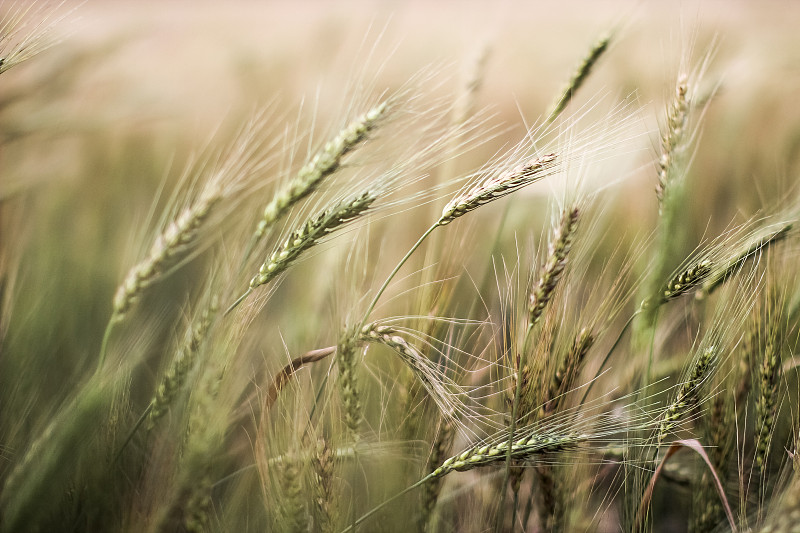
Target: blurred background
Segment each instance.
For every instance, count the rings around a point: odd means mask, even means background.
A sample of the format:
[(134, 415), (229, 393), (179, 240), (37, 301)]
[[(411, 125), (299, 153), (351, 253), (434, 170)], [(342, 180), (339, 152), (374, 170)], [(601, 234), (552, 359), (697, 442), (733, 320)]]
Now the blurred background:
[[(651, 237), (658, 217), (656, 162), (660, 147), (659, 130), (682, 63), (694, 67), (711, 57), (702, 82), (711, 97), (698, 126), (685, 209), (686, 255), (701, 241), (764, 211), (774, 212), (795, 200), (800, 169), (800, 2), (780, 1), (518, 1), (173, 2), (98, 0), (56, 5), (55, 43), (44, 53), (0, 76), (0, 267), (21, 264), (12, 281), (4, 280), (3, 300), (16, 289), (13, 321), (5, 308), (2, 325), (13, 332), (4, 347), (8, 352), (45, 354), (31, 371), (38, 401), (53, 409), (94, 363), (117, 285), (150, 245), (157, 216), (172, 188), (196, 155), (230, 139), (259, 109), (272, 108), (272, 133), (279, 148), (289, 146), (298, 153), (276, 166), (295, 167), (308, 153), (383, 94), (397, 92), (413, 79), (426, 79), (426, 98), (452, 103), (473, 83), (473, 110), (482, 110), (494, 131), (448, 170), (460, 174), (476, 169), (541, 122), (559, 91), (600, 34), (613, 30), (615, 39), (566, 113), (578, 113), (597, 102), (626, 102), (637, 129), (621, 167), (604, 169), (588, 189), (607, 191), (602, 210), (613, 214), (596, 252), (601, 262), (607, 255), (601, 245), (627, 253), (637, 237)], [(322, 282), (304, 265), (306, 276), (287, 277), (280, 296), (294, 290), (293, 310), (269, 325), (294, 354), (336, 341), (330, 325), (315, 337), (304, 337), (316, 322), (339, 318), (304, 315), (311, 309), (324, 309), (307, 285)], [(524, 212), (509, 220), (499, 249), (512, 255), (548, 230), (545, 209), (539, 215)], [(201, 277), (193, 264), (159, 288), (159, 312), (179, 316), (193, 277)], [(408, 218), (393, 227), (398, 258), (430, 222)], [(131, 395), (135, 401), (147, 402), (160, 362), (153, 357)], [(552, 187), (548, 185), (523, 191), (528, 206), (551, 205)], [(262, 353), (279, 354), (266, 365), (273, 373), (286, 358), (276, 336), (260, 346)], [(495, 204), (475, 215), (475, 224), (497, 224), (504, 207)], [(489, 253), (466, 257), (468, 271), (487, 268)], [(178, 337), (164, 322), (153, 326), (154, 336)], [(381, 257), (383, 268), (391, 268), (394, 258)], [(294, 324), (298, 315), (309, 321), (304, 327)], [(531, 218), (539, 218), (530, 238)], [(281, 308), (281, 297), (268, 305)]]

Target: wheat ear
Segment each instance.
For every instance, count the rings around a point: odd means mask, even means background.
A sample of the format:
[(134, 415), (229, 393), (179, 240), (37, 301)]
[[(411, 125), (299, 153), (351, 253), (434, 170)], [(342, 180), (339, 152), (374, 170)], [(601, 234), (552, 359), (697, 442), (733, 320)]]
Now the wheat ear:
[(368, 138), (369, 133), (373, 131), (385, 115), (388, 107), (388, 102), (382, 102), (365, 113), (349, 124), (324, 146), (307, 164), (302, 167), (295, 177), (277, 192), (265, 208), (252, 239), (254, 243), (262, 238), (268, 230), (296, 204), (318, 189), (325, 179), (333, 174), (339, 169), (344, 156), (353, 151)]
[(664, 440), (675, 427), (680, 419), (693, 409), (698, 402), (700, 389), (710, 373), (716, 354), (714, 346), (704, 349), (697, 359), (690, 375), (682, 384), (675, 399), (670, 404), (665, 411), (658, 429), (657, 443), (659, 447)]
[(158, 280), (166, 271), (171, 266), (189, 250), (196, 241), (199, 230), (216, 206), (223, 199), (222, 188), (216, 185), (211, 185), (204, 190), (196, 202), (182, 211), (155, 240), (146, 258), (131, 268), (114, 295), (112, 321), (122, 320), (143, 291)]
[(667, 125), (662, 135), (661, 146), (661, 152), (658, 162), (658, 183), (656, 187), (656, 192), (659, 203), (659, 210), (663, 209), (666, 194), (672, 180), (676, 165), (676, 160), (685, 149), (686, 134), (689, 106), (688, 91), (688, 76), (683, 73), (678, 80), (673, 97), (667, 112)]
[(790, 222), (782, 225), (776, 230), (769, 231), (766, 235), (758, 234), (742, 247), (738, 253), (734, 255), (720, 271), (713, 274), (703, 285), (701, 290), (695, 294), (698, 298), (702, 298), (710, 294), (737, 272), (747, 260), (757, 255), (768, 248), (786, 238), (794, 227), (794, 223)]
[(450, 409), (447, 404), (448, 392), (440, 380), (439, 375), (429, 360), (416, 348), (399, 335), (395, 329), (389, 326), (372, 323), (362, 328), (360, 337), (362, 341), (382, 344), (392, 349), (412, 371), (417, 379), (424, 387), (429, 395), (445, 413)]
[(612, 34), (608, 33), (601, 36), (593, 45), (590, 49), (588, 54), (583, 58), (577, 68), (557, 99), (556, 99), (548, 116), (547, 122), (552, 123), (563, 111), (572, 99), (574, 95), (583, 84), (590, 74), (592, 69), (600, 58), (606, 51), (612, 39)]
[(398, 263), (379, 289), (368, 306), (362, 321), (362, 327), (366, 324), (373, 309), (391, 281), (405, 263), (433, 231), (437, 228), (448, 224), (454, 220), (475, 209), (492, 201), (503, 197), (537, 181), (555, 172), (558, 167), (557, 157), (555, 153), (550, 153), (530, 160), (511, 170), (495, 174), (491, 173), (484, 179), (474, 184), (461, 193), (455, 196), (444, 208), (439, 220), (429, 227)]
[(589, 329), (584, 328), (578, 334), (573, 341), (569, 351), (552, 377), (546, 396), (545, 403), (542, 410), (542, 415), (547, 416), (557, 411), (563, 397), (573, 386), (575, 380), (580, 372), (587, 354), (594, 344), (595, 337)]
[(540, 277), (531, 293), (528, 311), (528, 326), (529, 330), (534, 327), (541, 317), (544, 310), (551, 298), (567, 264), (567, 258), (571, 248), (578, 221), (579, 210), (576, 206), (564, 211), (558, 225), (549, 243), (547, 260), (542, 267)]
[[(426, 472), (431, 473), (440, 465), (450, 450), (455, 433), (453, 423), (446, 417), (441, 417), (438, 431), (426, 464)], [(417, 521), (419, 531), (429, 531), (431, 528), (431, 521), (436, 504), (438, 500), (442, 485), (442, 478), (433, 479), (424, 485), (421, 500), (421, 507), (420, 514)]]
[(150, 403), (147, 425), (148, 430), (152, 429), (157, 421), (167, 412), (174, 399), (183, 387), (189, 374), (194, 367), (198, 354), (207, 334), (218, 308), (218, 299), (213, 297), (209, 307), (203, 311), (199, 319), (189, 330), (185, 340), (162, 379), (153, 398)]
[(280, 511), (282, 522), (280, 530), (289, 533), (301, 533), (309, 530), (308, 515), (304, 504), (302, 476), (303, 470), (301, 462), (294, 460), (283, 461), (278, 467), (279, 473), (279, 481), (281, 490)]
[(345, 422), (351, 441), (356, 442), (359, 436), (358, 429), (363, 416), (356, 373), (357, 367), (357, 351), (356, 336), (348, 332), (344, 334), (338, 345), (335, 357), (339, 374), (338, 380), (339, 390), (344, 409)]
[(457, 218), (486, 204), (510, 194), (551, 174), (558, 168), (558, 158), (556, 153), (548, 153), (528, 161), (514, 168), (496, 175), (490, 176), (485, 180), (471, 187), (451, 200), (444, 208), (437, 225), (442, 226), (448, 224)]
[(315, 452), (311, 460), (311, 464), (313, 471), (313, 480), (314, 484), (313, 491), (313, 512), (317, 530), (323, 533), (333, 533), (336, 521), (334, 504), (337, 497), (334, 491), (335, 471), (335, 452), (330, 446), (327, 440), (320, 438), (316, 444)]
[(686, 268), (681, 270), (670, 279), (659, 291), (657, 296), (649, 298), (642, 302), (642, 309), (653, 310), (663, 304), (676, 299), (684, 295), (695, 291), (701, 288), (704, 282), (710, 278), (713, 272), (713, 264), (711, 260), (707, 259), (701, 259), (696, 261)]
[(779, 332), (778, 328), (777, 303), (774, 295), (770, 295), (768, 306), (769, 311), (762, 327), (765, 329), (765, 341), (761, 349), (762, 358), (758, 369), (759, 383), (758, 396), (756, 404), (756, 439), (755, 464), (760, 473), (764, 473), (774, 425), (776, 412), (781, 360)]
[(257, 275), (252, 278), (248, 289), (226, 310), (225, 314), (229, 313), (245, 299), (254, 289), (269, 283), (282, 273), (298, 259), (303, 253), (317, 244), (320, 240), (365, 214), (378, 196), (378, 191), (374, 189), (368, 189), (360, 193), (340, 201), (307, 220), (302, 226), (291, 233), (284, 242), (261, 266)]

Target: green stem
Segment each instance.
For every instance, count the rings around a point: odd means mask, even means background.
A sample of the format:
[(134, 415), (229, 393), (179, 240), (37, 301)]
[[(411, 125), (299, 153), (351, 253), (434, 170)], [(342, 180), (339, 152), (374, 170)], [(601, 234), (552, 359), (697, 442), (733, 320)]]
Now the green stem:
[(412, 485), (403, 490), (377, 506), (356, 520), (353, 525), (342, 531), (342, 533), (346, 533), (353, 530), (354, 527), (362, 523), (392, 502), (403, 496), (412, 490), (422, 485), (426, 482), (431, 479), (433, 474), (431, 473), (421, 479)]
[(144, 411), (135, 424), (124, 441), (115, 455), (113, 462), (118, 461), (124, 450), (133, 438), (135, 434), (139, 428), (145, 420), (152, 409), (153, 403), (151, 402)]
[(106, 357), (108, 345), (112, 330), (118, 319), (114, 314), (106, 326), (101, 344), (97, 367), (95, 374), (99, 373), (104, 365)]
[(602, 361), (592, 380), (588, 384), (579, 405), (582, 405), (586, 400), (591, 389), (613, 353), (619, 344), (624, 334), (632, 324), (636, 316), (640, 314), (642, 310), (641, 306), (636, 312), (634, 312), (625, 324), (614, 343)]
[(226, 316), (238, 306), (248, 295), (252, 293), (253, 290), (251, 286), (247, 291), (240, 296), (224, 313), (223, 316)]
[(387, 288), (389, 284), (400, 269), (423, 242), (436, 228), (440, 226), (439, 220), (424, 233), (399, 262), (380, 288), (369, 305), (358, 328), (358, 332), (365, 326), (371, 313), (382, 295)]

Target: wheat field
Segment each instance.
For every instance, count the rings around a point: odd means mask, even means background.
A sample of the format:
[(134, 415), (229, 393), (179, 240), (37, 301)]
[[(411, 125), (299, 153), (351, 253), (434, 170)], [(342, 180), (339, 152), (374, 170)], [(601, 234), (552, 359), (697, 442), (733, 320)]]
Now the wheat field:
[(0, 530), (10, 532), (342, 532), (347, 531), (494, 532), (794, 532), (800, 523), (800, 360), (793, 354), (800, 340), (800, 190), (800, 55), (796, 25), (800, 8), (789, 2), (406, 2), (116, 2), (0, 2)]

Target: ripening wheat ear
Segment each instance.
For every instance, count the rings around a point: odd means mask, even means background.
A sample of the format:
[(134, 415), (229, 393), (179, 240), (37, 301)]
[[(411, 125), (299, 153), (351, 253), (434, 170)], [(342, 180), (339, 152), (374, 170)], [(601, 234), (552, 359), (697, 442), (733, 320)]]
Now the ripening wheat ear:
[(184, 341), (162, 379), (150, 404), (147, 423), (147, 430), (152, 429), (160, 418), (165, 415), (173, 401), (183, 387), (192, 369), (195, 365), (199, 353), (218, 308), (218, 299), (213, 297), (209, 307), (202, 312), (196, 323), (191, 325)]
[(216, 221), (233, 207), (224, 203), (234, 200), (251, 185), (254, 178), (262, 174), (269, 163), (269, 159), (262, 157), (258, 135), (263, 128), (262, 123), (263, 117), (256, 117), (252, 122), (246, 125), (242, 132), (227, 151), (222, 155), (218, 164), (204, 170), (210, 174), (202, 185), (199, 194), (171, 220), (156, 238), (146, 258), (130, 269), (114, 295), (112, 321), (122, 320), (145, 290), (163, 277), (177, 264), (202, 244), (201, 239), (205, 233), (213, 233), (206, 228), (214, 216)]
[(359, 435), (358, 431), (363, 415), (357, 378), (357, 350), (356, 335), (346, 331), (338, 344), (335, 356), (339, 373), (338, 382), (344, 412), (345, 422), (351, 442), (357, 442)]
[[(516, 439), (510, 440), (505, 429), (494, 435), (468, 447), (461, 452), (447, 459), (426, 476), (360, 517), (352, 526), (361, 524), (384, 507), (410, 491), (431, 482), (436, 482), (449, 474), (483, 468), (500, 467), (507, 463), (506, 454), (511, 451), (512, 462), (535, 465), (546, 460), (549, 454), (591, 445), (616, 445), (641, 446), (645, 441), (630, 436), (632, 432), (649, 430), (657, 426), (658, 420), (654, 421), (654, 412), (634, 411), (621, 416), (600, 412), (588, 413), (592, 409), (605, 409), (608, 405), (592, 405), (583, 413), (574, 412), (544, 420), (521, 429)], [(351, 527), (344, 531), (353, 531)]]
[(444, 208), (441, 216), (435, 225), (442, 226), (448, 224), (457, 218), (486, 204), (503, 197), (552, 174), (558, 169), (558, 155), (554, 153), (548, 153), (538, 157), (534, 157), (516, 167), (496, 174), (490, 175), (484, 180), (473, 185), (452, 199)]
[(764, 476), (778, 406), (779, 392), (782, 336), (780, 329), (782, 319), (781, 312), (782, 303), (776, 294), (774, 289), (770, 288), (767, 292), (767, 301), (763, 318), (757, 326), (762, 338), (759, 344), (758, 379), (759, 384), (756, 405), (756, 433), (755, 437), (756, 447), (754, 463), (760, 474)]

